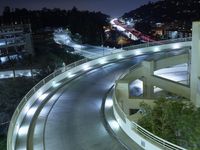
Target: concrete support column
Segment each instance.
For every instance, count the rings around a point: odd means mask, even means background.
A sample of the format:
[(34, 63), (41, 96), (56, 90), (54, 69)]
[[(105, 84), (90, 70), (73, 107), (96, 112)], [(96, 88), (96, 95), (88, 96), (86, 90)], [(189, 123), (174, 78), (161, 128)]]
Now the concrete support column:
[(118, 97), (118, 101), (121, 106), (121, 107), (124, 112), (125, 108), (125, 105), (123, 105), (127, 102), (125, 101), (128, 101), (129, 97), (129, 83), (126, 81), (120, 80), (119, 82), (118, 80), (116, 92), (116, 96)]
[(144, 68), (143, 76), (144, 74), (144, 76), (142, 80), (143, 80), (143, 96), (146, 98), (152, 98), (154, 94), (154, 90), (153, 92), (154, 88), (151, 80), (151, 77), (154, 73), (154, 63), (153, 61), (149, 62), (146, 61), (142, 63), (142, 64)]
[(125, 82), (121, 80), (117, 83), (117, 93), (118, 91), (117, 95), (118, 94), (124, 98), (124, 99), (128, 99), (129, 97), (129, 83), (127, 82)]
[(188, 64), (187, 73), (187, 85), (191, 86), (190, 85), (191, 75), (191, 49), (188, 49), (188, 59), (187, 66)]
[(153, 92), (154, 88), (152, 84), (151, 85), (151, 80), (149, 83), (148, 79), (144, 78), (143, 81), (143, 96), (146, 98), (152, 98), (154, 94), (154, 90)]
[(190, 98), (193, 103), (198, 107), (200, 107), (200, 78), (199, 80), (200, 74), (200, 22), (193, 22), (192, 33), (192, 44), (191, 61), (191, 75), (190, 80), (191, 90), (191, 94)]

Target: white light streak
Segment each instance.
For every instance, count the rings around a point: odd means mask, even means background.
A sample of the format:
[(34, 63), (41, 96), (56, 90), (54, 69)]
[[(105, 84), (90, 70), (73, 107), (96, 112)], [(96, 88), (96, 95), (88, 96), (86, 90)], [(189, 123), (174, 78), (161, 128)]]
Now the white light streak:
[(109, 123), (110, 124), (112, 129), (115, 130), (119, 130), (120, 127), (117, 121), (115, 120), (110, 120)]
[(160, 51), (159, 47), (155, 47), (153, 51), (154, 52), (159, 52)]
[(103, 58), (101, 59), (100, 60), (100, 64), (102, 64), (102, 65), (107, 63), (107, 61)]
[(32, 117), (35, 113), (37, 109), (37, 107), (33, 107), (29, 109), (27, 115), (28, 117)]
[(135, 50), (134, 53), (135, 55), (139, 55), (144, 54), (140, 51), (142, 50)]
[(83, 67), (83, 70), (86, 71), (92, 68), (87, 64), (86, 63)]
[(59, 83), (55, 81), (54, 82), (53, 80), (52, 85), (55, 89), (57, 87), (62, 83)]
[(69, 72), (67, 75), (68, 78), (72, 78), (77, 74), (73, 74)]
[(23, 126), (19, 128), (18, 134), (19, 136), (23, 136), (27, 134), (28, 132), (29, 127), (27, 126)]
[(109, 108), (113, 106), (113, 100), (109, 98), (107, 100), (106, 98), (105, 107), (108, 108)]
[(177, 44), (177, 43), (173, 45), (172, 48), (175, 49), (180, 49), (181, 48), (180, 44)]
[(39, 100), (42, 101), (49, 95), (49, 93), (46, 93), (42, 94), (40, 97), (39, 95)]
[(121, 59), (123, 58), (121, 54), (119, 55), (118, 56), (118, 57), (116, 58)]

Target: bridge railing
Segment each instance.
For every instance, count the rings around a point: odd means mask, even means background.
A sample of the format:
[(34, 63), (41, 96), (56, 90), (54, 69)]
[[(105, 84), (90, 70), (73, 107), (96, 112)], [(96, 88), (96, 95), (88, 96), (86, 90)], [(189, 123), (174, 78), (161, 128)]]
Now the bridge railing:
[(164, 40), (152, 42), (142, 43), (144, 44), (135, 45), (122, 48), (125, 50), (130, 50), (145, 47), (154, 46), (166, 44), (174, 43), (181, 42), (185, 42), (193, 40), (192, 39), (192, 37), (188, 37), (186, 38), (182, 38), (174, 39)]
[(162, 149), (177, 150), (187, 150), (183, 148), (167, 141), (153, 134), (147, 130), (143, 128), (136, 123), (132, 121), (131, 124), (132, 130), (134, 130), (145, 137), (149, 140), (159, 145)]
[[(56, 70), (54, 72), (43, 79), (32, 88), (23, 98), (17, 107), (12, 117), (9, 127), (9, 129), (7, 137), (7, 149), (10, 150), (14, 150), (14, 149), (16, 138), (17, 133), (20, 127), (19, 121), (18, 123), (17, 120), (22, 110), (26, 104), (29, 99), (30, 98), (43, 86), (51, 80), (57, 76), (71, 69), (87, 62), (92, 60), (86, 58), (68, 65)], [(155, 42), (147, 44), (143, 44), (132, 46), (131, 49), (136, 49), (138, 48), (151, 46), (156, 44), (159, 45), (164, 44), (160, 42)], [(179, 42), (190, 41), (191, 39), (192, 38), (188, 38), (186, 39), (168, 40), (163, 43), (167, 43), (174, 42)], [(112, 55), (113, 53), (112, 51), (110, 54), (106, 55), (98, 56), (96, 58), (92, 58), (95, 59)], [(122, 53), (124, 52), (116, 52), (118, 53), (114, 53), (115, 54)], [(116, 54), (115, 56), (117, 56)]]

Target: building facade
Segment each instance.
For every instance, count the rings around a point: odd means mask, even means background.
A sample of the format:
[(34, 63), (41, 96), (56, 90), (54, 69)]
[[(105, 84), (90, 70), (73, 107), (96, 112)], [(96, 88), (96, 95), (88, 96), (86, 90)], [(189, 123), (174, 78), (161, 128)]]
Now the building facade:
[(9, 60), (7, 59), (13, 59), (18, 58), (25, 54), (34, 54), (32, 42), (32, 35), (31, 28), (30, 24), (27, 24), (23, 25), (14, 25), (4, 26), (0, 26), (0, 58), (1, 64)]

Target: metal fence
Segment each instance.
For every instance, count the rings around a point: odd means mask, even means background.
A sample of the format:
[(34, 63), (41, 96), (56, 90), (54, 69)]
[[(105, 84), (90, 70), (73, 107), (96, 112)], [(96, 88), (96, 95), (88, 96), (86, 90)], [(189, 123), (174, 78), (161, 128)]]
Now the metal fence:
[(129, 50), (141, 48), (155, 46), (159, 45), (168, 44), (180, 42), (183, 42), (192, 41), (192, 37), (189, 37), (185, 38), (173, 39), (158, 41), (152, 42), (136, 45), (135, 45), (122, 48), (125, 50)]

